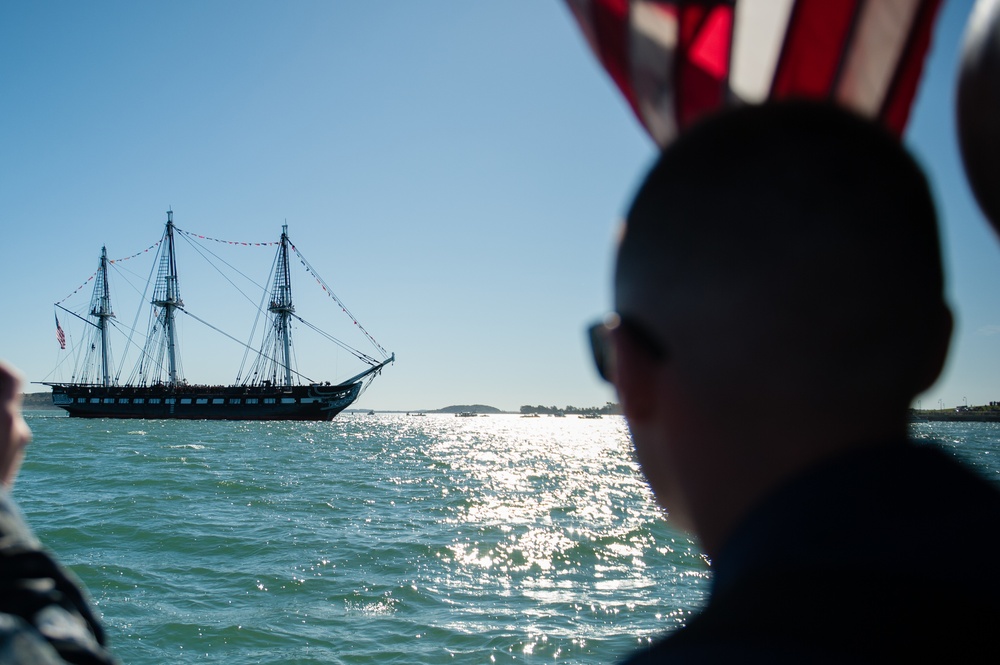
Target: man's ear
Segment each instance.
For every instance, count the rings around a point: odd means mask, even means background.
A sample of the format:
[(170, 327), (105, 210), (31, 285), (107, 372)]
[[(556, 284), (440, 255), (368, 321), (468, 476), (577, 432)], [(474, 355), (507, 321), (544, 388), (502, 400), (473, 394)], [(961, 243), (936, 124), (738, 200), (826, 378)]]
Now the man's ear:
[(655, 374), (655, 364), (651, 360), (648, 353), (626, 332), (620, 328), (615, 330), (612, 339), (615, 354), (614, 383), (617, 389), (624, 415), (631, 423), (639, 423), (652, 416), (655, 410), (656, 395)]

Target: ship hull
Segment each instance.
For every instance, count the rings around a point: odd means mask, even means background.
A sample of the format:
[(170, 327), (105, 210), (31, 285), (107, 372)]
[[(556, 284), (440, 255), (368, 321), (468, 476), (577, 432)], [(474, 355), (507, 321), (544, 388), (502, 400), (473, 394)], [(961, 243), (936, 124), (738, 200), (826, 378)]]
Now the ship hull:
[(71, 417), (93, 418), (218, 420), (272, 420), (329, 421), (355, 401), (360, 393), (361, 381), (335, 386), (312, 385), (287, 387), (259, 386), (185, 386), (174, 388), (163, 386), (140, 387), (118, 386), (110, 387), (74, 384), (51, 384), (54, 405), (66, 410)]

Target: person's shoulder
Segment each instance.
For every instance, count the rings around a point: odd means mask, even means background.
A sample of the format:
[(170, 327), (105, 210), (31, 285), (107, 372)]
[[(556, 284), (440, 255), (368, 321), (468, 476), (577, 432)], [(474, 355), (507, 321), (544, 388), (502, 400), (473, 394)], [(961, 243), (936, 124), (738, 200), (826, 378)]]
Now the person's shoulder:
[(743, 663), (748, 664), (808, 663), (822, 665), (893, 662), (975, 662), (980, 654), (992, 649), (993, 626), (1000, 613), (1000, 599), (990, 594), (977, 594), (967, 589), (930, 586), (906, 574), (895, 575), (885, 570), (844, 569), (803, 572), (781, 576), (756, 576), (748, 578), (715, 599), (686, 626), (671, 633), (649, 647), (633, 654), (623, 665)]
[(35, 628), (20, 617), (0, 612), (0, 663), (31, 663), (37, 665), (65, 665), (65, 661), (61, 658), (51, 644), (42, 637)]
[(905, 449), (905, 453), (895, 467), (901, 479), (899, 484), (907, 483), (913, 491), (920, 491), (929, 497), (941, 502), (946, 507), (956, 504), (964, 504), (976, 514), (992, 514), (1000, 518), (1000, 486), (988, 478), (978, 469), (970, 466), (936, 444), (910, 444)]
[(944, 509), (953, 504), (974, 503), (982, 510), (1000, 510), (1000, 485), (985, 476), (981, 470), (972, 467), (935, 443), (904, 441), (853, 451), (833, 460), (802, 480), (801, 486), (813, 487), (819, 480), (822, 491), (828, 491), (831, 483), (848, 483), (850, 487), (863, 489), (866, 497), (884, 502), (890, 506), (915, 500), (922, 503), (937, 502)]
[(0, 663), (88, 663), (109, 665), (118, 662), (105, 646), (103, 629), (91, 608), (89, 599), (79, 581), (48, 552), (34, 535), (8, 492), (0, 490)]
[(816, 651), (807, 653), (791, 644), (777, 644), (767, 645), (756, 642), (736, 642), (723, 640), (716, 636), (694, 636), (686, 629), (680, 629), (677, 633), (633, 654), (619, 665), (706, 665), (739, 663), (743, 665), (800, 665), (805, 662), (814, 665), (838, 665), (857, 664), (859, 660), (842, 658)]
[(40, 543), (26, 523), (20, 510), (7, 489), (0, 487), (0, 550), (6, 550), (22, 548), (35, 549), (40, 548)]

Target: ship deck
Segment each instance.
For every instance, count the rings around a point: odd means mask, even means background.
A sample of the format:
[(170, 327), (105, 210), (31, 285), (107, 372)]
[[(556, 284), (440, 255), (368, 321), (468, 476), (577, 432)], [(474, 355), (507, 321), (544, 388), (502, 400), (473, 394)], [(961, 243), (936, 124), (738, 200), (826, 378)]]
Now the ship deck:
[(54, 405), (64, 409), (73, 417), (96, 418), (241, 420), (331, 420), (360, 395), (361, 382), (351, 384), (332, 386), (317, 384), (305, 386), (211, 386), (186, 385), (173, 387), (163, 385), (149, 386), (105, 386), (52, 383)]

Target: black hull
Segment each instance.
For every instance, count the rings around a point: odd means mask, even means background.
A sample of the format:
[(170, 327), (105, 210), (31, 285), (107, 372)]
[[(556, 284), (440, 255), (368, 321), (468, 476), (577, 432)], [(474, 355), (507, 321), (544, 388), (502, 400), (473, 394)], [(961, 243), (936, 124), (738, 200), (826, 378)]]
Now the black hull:
[(163, 386), (141, 387), (112, 387), (72, 384), (49, 384), (53, 390), (53, 404), (67, 411), (71, 417), (93, 418), (149, 419), (236, 420), (269, 420), (329, 421), (355, 401), (360, 393), (362, 381), (332, 387), (320, 385), (284, 387), (208, 386), (187, 386), (172, 388)]

